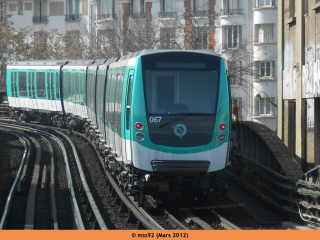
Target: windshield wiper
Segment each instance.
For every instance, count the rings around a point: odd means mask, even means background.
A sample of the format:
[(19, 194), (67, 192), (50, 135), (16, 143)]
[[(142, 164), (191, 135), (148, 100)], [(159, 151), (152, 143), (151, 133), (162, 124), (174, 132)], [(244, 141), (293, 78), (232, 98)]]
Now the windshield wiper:
[(159, 128), (161, 128), (175, 121), (179, 120), (188, 116), (212, 116), (212, 114), (206, 113), (176, 113), (176, 115), (181, 115), (183, 116), (174, 119), (170, 121), (160, 125)]

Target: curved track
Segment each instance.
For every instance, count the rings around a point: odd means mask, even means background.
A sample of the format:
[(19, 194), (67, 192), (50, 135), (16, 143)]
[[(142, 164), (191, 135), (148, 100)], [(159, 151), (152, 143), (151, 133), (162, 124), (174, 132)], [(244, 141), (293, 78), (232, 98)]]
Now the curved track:
[[(35, 134), (39, 134), (43, 137), (47, 138), (52, 144), (55, 149), (57, 144), (62, 149), (62, 153), (65, 163), (66, 169), (73, 169), (72, 173), (67, 177), (69, 186), (77, 186), (74, 191), (73, 196), (74, 201), (85, 207), (85, 211), (73, 206), (76, 218), (84, 219), (83, 228), (88, 229), (151, 229), (155, 230), (172, 229), (225, 229), (232, 228), (232, 224), (227, 223), (223, 225), (223, 218), (219, 219), (219, 223), (210, 224), (195, 215), (191, 217), (191, 226), (184, 218), (176, 217), (167, 210), (160, 207), (156, 209), (152, 208), (144, 209), (138, 206), (132, 199), (127, 197), (119, 187), (116, 178), (104, 169), (104, 160), (99, 156), (95, 150), (95, 145), (87, 139), (85, 135), (74, 132), (70, 133), (67, 129), (58, 131), (54, 128), (46, 126), (33, 126), (29, 128), (17, 126), (24, 123), (14, 123), (11, 127), (23, 130)], [(58, 226), (62, 218), (59, 218), (59, 208), (57, 205)], [(80, 140), (90, 145), (82, 145), (85, 143), (79, 143)], [(45, 129), (51, 133), (40, 130), (36, 129)], [(81, 222), (76, 225), (81, 229)], [(57, 185), (59, 185), (59, 179), (57, 179)], [(30, 126), (30, 124), (23, 124)]]

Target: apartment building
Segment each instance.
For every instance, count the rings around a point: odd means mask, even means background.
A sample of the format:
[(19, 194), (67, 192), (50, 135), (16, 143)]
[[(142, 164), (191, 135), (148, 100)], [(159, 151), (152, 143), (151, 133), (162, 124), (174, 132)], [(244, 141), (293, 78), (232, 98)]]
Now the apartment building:
[(286, 0), (279, 1), (278, 19), (279, 23), (278, 32), (278, 60), (279, 64), (278, 89), (278, 136), (283, 140), (290, 150), (296, 157), (304, 171), (308, 170), (320, 164), (320, 148), (319, 150), (320, 138), (319, 132), (320, 124), (320, 74), (320, 64), (319, 60), (320, 56), (319, 48), (320, 38), (320, 1), (318, 0), (306, 0), (302, 1)]

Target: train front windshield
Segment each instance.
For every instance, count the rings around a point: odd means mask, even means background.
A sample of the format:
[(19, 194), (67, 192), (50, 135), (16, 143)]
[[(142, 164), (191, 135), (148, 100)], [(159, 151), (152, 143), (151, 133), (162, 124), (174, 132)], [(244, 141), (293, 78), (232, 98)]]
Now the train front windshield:
[[(156, 114), (165, 115), (170, 114), (197, 113), (202, 114), (215, 115), (217, 106), (219, 82), (219, 75), (220, 63), (215, 65), (206, 57), (202, 57), (197, 54), (191, 54), (194, 56), (186, 59), (184, 56), (179, 57), (180, 53), (171, 53), (166, 55), (168, 59), (162, 59), (157, 57), (144, 63), (144, 83), (146, 102), (147, 114)], [(171, 57), (167, 55), (172, 55)]]
[(184, 52), (175, 52), (171, 53), (165, 53), (142, 56), (142, 64), (146, 110), (150, 138), (153, 143), (166, 146), (181, 147), (190, 147), (209, 144), (212, 140), (218, 103), (220, 71), (220, 58), (215, 56), (196, 53)]

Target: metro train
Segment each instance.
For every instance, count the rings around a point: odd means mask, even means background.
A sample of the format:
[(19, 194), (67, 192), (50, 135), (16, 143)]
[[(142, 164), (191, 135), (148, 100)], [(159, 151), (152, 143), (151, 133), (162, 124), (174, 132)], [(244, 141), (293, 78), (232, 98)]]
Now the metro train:
[(145, 195), (166, 195), (174, 197), (205, 196), (220, 193), (225, 190), (224, 171), (229, 154), (231, 123), (231, 109), (230, 86), (226, 61), (210, 50), (144, 50), (123, 57), (105, 60), (61, 60), (16, 62), (7, 66), (7, 93), (12, 117), (19, 121), (33, 121), (52, 120), (55, 125), (75, 129), (80, 127), (84, 129), (88, 137), (95, 142), (100, 151), (105, 157), (105, 169), (113, 173), (123, 191), (127, 194), (135, 197), (140, 205), (144, 203)]

